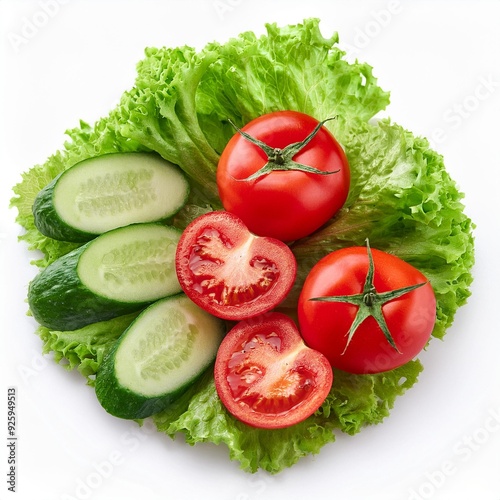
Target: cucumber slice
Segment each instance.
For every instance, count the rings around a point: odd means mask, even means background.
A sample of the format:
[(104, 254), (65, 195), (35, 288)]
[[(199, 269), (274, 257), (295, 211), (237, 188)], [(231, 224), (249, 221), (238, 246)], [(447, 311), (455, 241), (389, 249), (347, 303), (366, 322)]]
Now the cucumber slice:
[(156, 223), (132, 225), (110, 231), (61, 257), (38, 274), (30, 284), (28, 292), (28, 301), (31, 313), (40, 324), (50, 329), (66, 331), (80, 328), (88, 324), (109, 319), (138, 310), (161, 298), (179, 293), (181, 289), (175, 271), (175, 254), (178, 241), (181, 233), (178, 229)]
[(114, 153), (83, 160), (60, 174), (38, 194), (34, 201), (33, 210), (35, 225), (42, 234), (57, 240), (80, 242), (88, 241), (97, 235), (116, 228), (136, 223), (152, 222), (165, 220), (180, 210), (185, 203), (189, 193), (189, 185), (181, 170), (171, 163), (152, 153)]
[(214, 360), (219, 346), (225, 333), (224, 322), (207, 313), (196, 305), (183, 294), (158, 301), (143, 311), (122, 335), (105, 357), (97, 373), (95, 388), (98, 400), (107, 412), (120, 418), (131, 419), (145, 418), (164, 409), (186, 391), (205, 371)]

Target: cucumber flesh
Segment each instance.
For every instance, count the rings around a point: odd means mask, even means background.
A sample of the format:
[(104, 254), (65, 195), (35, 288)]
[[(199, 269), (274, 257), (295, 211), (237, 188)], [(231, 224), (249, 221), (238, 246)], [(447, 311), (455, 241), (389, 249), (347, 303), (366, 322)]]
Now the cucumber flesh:
[(186, 202), (189, 192), (188, 182), (179, 168), (154, 153), (114, 153), (83, 160), (65, 171), (39, 193), (34, 202), (33, 211), (36, 226), (42, 234), (58, 240), (81, 242), (89, 240), (109, 230), (135, 223), (163, 221), (175, 214)]
[(50, 329), (66, 331), (80, 328), (88, 324), (109, 319), (141, 309), (161, 298), (180, 293), (181, 289), (175, 271), (175, 254), (178, 241), (181, 233), (178, 229), (157, 223), (131, 225), (110, 231), (61, 257), (38, 274), (30, 284), (28, 292), (28, 303), (34, 318), (42, 325)]
[(111, 231), (90, 242), (86, 250), (80, 257), (77, 269), (82, 284), (97, 295), (122, 302), (149, 302), (181, 291), (175, 272), (175, 256), (177, 244), (180, 236), (180, 231), (174, 228), (155, 224), (135, 225)]
[(144, 418), (164, 409), (186, 391), (205, 371), (214, 360), (225, 331), (224, 323), (195, 305), (184, 293), (158, 301), (143, 311), (122, 335), (103, 361), (96, 378), (96, 393), (99, 401), (106, 411), (118, 417), (131, 419)]

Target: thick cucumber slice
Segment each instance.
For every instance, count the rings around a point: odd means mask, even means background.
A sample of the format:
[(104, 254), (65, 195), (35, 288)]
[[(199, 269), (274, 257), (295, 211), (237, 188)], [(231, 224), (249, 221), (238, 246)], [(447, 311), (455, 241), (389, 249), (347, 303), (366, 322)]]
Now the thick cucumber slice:
[(113, 229), (135, 223), (162, 221), (176, 213), (186, 202), (189, 192), (188, 182), (179, 168), (154, 153), (114, 153), (88, 159), (76, 164), (59, 175), (37, 195), (33, 207), (35, 225), (42, 234), (57, 240), (80, 242), (88, 241), (97, 235)]
[(28, 292), (28, 302), (34, 318), (42, 325), (54, 330), (74, 330), (86, 325), (136, 311), (161, 298), (179, 293), (181, 289), (175, 271), (175, 254), (178, 241), (181, 233), (178, 229), (156, 223), (132, 225), (114, 230), (104, 234), (61, 257), (38, 274), (30, 284)]
[(103, 361), (97, 374), (95, 387), (97, 398), (106, 411), (115, 416), (127, 419), (145, 418), (164, 409), (184, 392), (208, 367), (214, 360), (225, 331), (224, 323), (195, 305), (186, 295), (182, 294), (158, 301), (144, 310), (122, 335)]

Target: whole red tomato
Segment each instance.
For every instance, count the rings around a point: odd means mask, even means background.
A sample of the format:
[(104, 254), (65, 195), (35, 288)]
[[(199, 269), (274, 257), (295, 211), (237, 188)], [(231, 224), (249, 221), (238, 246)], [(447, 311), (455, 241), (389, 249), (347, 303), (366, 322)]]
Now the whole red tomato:
[(250, 122), (233, 136), (222, 153), (217, 170), (217, 185), (224, 208), (240, 217), (250, 230), (257, 235), (268, 236), (287, 242), (309, 235), (329, 220), (343, 205), (347, 198), (350, 182), (350, 171), (346, 156), (341, 146), (327, 129), (313, 117), (296, 111), (280, 111), (264, 115)]
[(298, 316), (301, 333), (307, 345), (322, 352), (329, 360), (333, 367), (352, 373), (378, 373), (398, 367), (414, 358), (425, 346), (431, 335), (436, 319), (436, 301), (432, 287), (423, 274), (408, 263), (392, 255), (375, 249), (371, 251), (369, 247), (346, 248), (332, 252), (317, 263), (306, 278), (299, 300)]

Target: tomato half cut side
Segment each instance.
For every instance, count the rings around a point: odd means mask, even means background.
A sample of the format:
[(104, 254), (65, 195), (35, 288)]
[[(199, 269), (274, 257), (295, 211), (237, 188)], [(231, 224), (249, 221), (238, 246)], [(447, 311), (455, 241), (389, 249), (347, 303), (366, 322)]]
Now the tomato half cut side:
[(269, 311), (275, 307), (285, 298), (292, 286), (296, 276), (297, 266), (295, 258), (287, 245), (277, 240), (252, 234), (238, 217), (228, 212), (217, 211), (208, 213), (194, 220), (184, 231), (178, 244), (176, 255), (176, 270), (181, 287), (191, 300), (211, 314), (227, 320), (241, 320)]
[(216, 388), (221, 401), (230, 413), (239, 420), (253, 427), (271, 429), (288, 427), (304, 420), (320, 408), (331, 388), (333, 380), (332, 368), (325, 356), (305, 345), (293, 320), (282, 313), (273, 312), (250, 320), (241, 321), (227, 334), (219, 348), (214, 369), (214, 376)]

